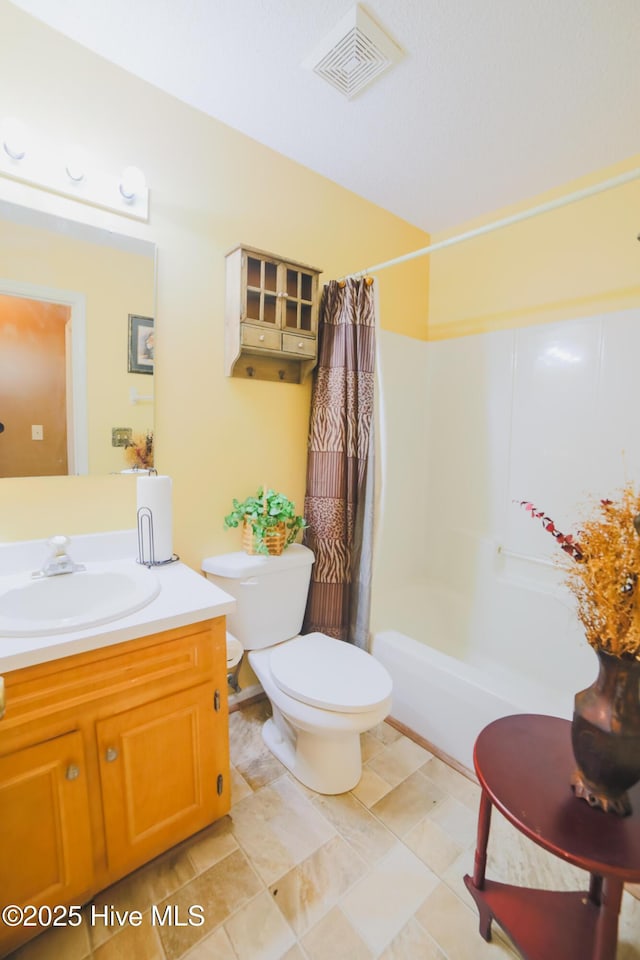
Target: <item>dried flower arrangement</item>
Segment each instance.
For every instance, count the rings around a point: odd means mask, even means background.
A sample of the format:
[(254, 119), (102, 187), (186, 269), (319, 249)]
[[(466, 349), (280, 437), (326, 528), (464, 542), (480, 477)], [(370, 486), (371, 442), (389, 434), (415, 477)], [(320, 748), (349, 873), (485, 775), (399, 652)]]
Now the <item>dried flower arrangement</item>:
[(576, 563), (568, 569), (566, 584), (577, 600), (578, 615), (590, 645), (615, 657), (630, 657), (640, 660), (640, 599), (638, 592), (640, 573), (640, 496), (635, 491), (632, 484), (626, 484), (616, 501), (605, 499), (599, 501), (596, 516), (584, 521), (576, 538), (558, 531), (553, 521), (529, 502), (520, 502), (533, 518), (540, 518), (546, 530), (552, 534), (561, 547)]
[(134, 435), (124, 448), (124, 452), (125, 458), (130, 467), (136, 469), (149, 469), (154, 467), (154, 460), (153, 431), (147, 431), (146, 433)]

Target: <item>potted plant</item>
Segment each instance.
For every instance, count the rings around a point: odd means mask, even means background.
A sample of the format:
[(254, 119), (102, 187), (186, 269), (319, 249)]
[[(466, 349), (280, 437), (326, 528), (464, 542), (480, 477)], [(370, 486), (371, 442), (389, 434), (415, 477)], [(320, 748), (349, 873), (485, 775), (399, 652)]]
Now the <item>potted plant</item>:
[(520, 504), (534, 517), (539, 519), (573, 561), (567, 573), (566, 584), (577, 601), (577, 615), (585, 630), (586, 639), (599, 659), (599, 675), (592, 686), (576, 694), (572, 726), (572, 744), (578, 768), (572, 780), (574, 792), (594, 806), (623, 815), (631, 812), (628, 790), (640, 780), (640, 497), (628, 483), (617, 500), (601, 499), (593, 516), (584, 521), (577, 536), (562, 534), (551, 519), (529, 502)]
[(249, 496), (244, 501), (233, 500), (233, 509), (224, 519), (225, 528), (242, 528), (242, 546), (248, 554), (279, 555), (294, 541), (299, 531), (306, 527), (306, 522), (301, 515), (296, 514), (295, 504), (284, 495), (273, 490), (260, 487), (255, 496)]

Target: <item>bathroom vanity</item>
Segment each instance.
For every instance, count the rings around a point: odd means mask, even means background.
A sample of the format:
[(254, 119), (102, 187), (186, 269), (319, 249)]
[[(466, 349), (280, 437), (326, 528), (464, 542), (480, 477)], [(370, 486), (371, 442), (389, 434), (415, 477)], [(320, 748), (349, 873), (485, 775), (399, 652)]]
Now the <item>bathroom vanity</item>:
[[(0, 899), (3, 905), (82, 905), (102, 889), (226, 813), (230, 806), (225, 625), (225, 614), (234, 608), (234, 600), (181, 563), (152, 571), (162, 583), (158, 597), (133, 615), (88, 630), (46, 637), (0, 638), (0, 670), (5, 680), (5, 711), (0, 723), (0, 813), (3, 854), (0, 860)], [(41, 929), (0, 926), (0, 957)]]

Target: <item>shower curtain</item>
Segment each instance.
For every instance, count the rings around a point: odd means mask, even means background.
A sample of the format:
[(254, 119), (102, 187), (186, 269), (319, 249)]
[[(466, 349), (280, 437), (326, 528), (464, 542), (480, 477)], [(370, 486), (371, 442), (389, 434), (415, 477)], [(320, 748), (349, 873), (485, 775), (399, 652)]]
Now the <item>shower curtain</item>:
[(373, 413), (375, 345), (375, 312), (373, 280), (367, 278), (360, 280), (332, 281), (324, 287), (320, 307), (319, 334), (319, 361), (315, 372), (311, 406), (305, 508), (308, 527), (305, 533), (305, 544), (316, 554), (302, 632), (319, 631), (365, 648), (368, 644), (373, 522)]

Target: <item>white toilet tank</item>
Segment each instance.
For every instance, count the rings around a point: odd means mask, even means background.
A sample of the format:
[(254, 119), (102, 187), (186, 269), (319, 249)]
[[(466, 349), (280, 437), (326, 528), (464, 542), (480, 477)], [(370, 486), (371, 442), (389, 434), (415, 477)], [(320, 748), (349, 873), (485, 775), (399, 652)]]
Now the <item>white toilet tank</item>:
[(279, 556), (248, 555), (242, 551), (205, 558), (201, 566), (208, 578), (237, 600), (236, 610), (227, 616), (228, 630), (240, 640), (245, 650), (253, 650), (271, 646), (298, 635), (303, 621), (314, 555), (306, 546), (294, 543)]

